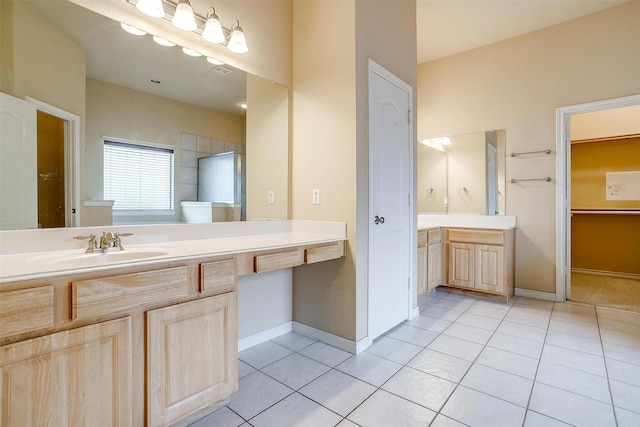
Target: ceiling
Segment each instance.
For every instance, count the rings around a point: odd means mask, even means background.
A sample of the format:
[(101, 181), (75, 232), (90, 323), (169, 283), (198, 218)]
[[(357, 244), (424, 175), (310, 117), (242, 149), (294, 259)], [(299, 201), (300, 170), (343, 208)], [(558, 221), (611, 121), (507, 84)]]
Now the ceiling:
[(583, 16), (623, 3), (630, 0), (417, 0), (417, 60), (418, 64), (476, 48), (487, 45)]
[[(87, 54), (87, 75), (92, 78), (197, 105), (243, 115), (244, 111), (238, 105), (245, 100), (246, 83), (245, 72), (235, 69), (225, 76), (212, 71), (214, 67), (202, 58), (187, 57), (177, 47), (166, 48), (156, 45), (149, 36), (133, 36), (124, 32), (117, 23), (64, 0), (23, 0), (65, 30), (85, 47)], [(417, 58), (420, 63), (483, 46), (572, 19), (623, 3), (628, 0), (417, 0)], [(160, 80), (162, 84), (152, 84), (150, 80)]]

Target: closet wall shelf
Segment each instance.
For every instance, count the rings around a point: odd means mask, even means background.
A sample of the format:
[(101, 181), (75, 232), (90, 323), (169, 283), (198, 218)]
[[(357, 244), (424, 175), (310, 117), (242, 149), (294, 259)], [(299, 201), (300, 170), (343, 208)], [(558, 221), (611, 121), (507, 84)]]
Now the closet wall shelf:
[(571, 214), (583, 214), (590, 215), (588, 214), (607, 215), (640, 215), (640, 210), (571, 210)]

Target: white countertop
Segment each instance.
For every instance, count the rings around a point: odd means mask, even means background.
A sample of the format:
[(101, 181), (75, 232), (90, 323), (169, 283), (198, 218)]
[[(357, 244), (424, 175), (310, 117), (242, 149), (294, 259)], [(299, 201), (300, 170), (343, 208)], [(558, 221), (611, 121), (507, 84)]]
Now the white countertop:
[(504, 230), (516, 228), (516, 216), (507, 216), (501, 215), (497, 216), (479, 215), (459, 215), (451, 214), (447, 215), (431, 214), (418, 214), (417, 225), (418, 230), (440, 227), (480, 228), (487, 229), (499, 229)]
[[(115, 267), (143, 266), (161, 262), (186, 260), (197, 257), (223, 255), (246, 252), (341, 241), (346, 239), (346, 224), (337, 222), (305, 221), (256, 221), (240, 223), (223, 223), (164, 226), (103, 227), (107, 231), (133, 232), (134, 236), (122, 239), (125, 250), (116, 252), (85, 254), (86, 241), (72, 240), (73, 235), (98, 232), (92, 229), (61, 229), (49, 233), (45, 230), (31, 230), (8, 232), (0, 232), (0, 247), (4, 254), (0, 256), (0, 283), (111, 269)], [(21, 236), (25, 239), (35, 238), (34, 247), (50, 246), (47, 237), (64, 237), (56, 243), (64, 248), (53, 250), (30, 251), (25, 249), (34, 246), (22, 241), (22, 250), (14, 249), (13, 253), (8, 253), (7, 245)], [(157, 230), (162, 230), (160, 237)], [(70, 249), (65, 246), (75, 246)]]

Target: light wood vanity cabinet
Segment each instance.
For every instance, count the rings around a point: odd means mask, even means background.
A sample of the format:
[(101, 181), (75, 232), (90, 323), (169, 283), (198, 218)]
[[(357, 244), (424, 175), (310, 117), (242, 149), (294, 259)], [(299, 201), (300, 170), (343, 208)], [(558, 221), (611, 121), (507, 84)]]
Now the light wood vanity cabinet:
[(446, 269), (447, 274), (446, 285), (450, 287), (481, 293), (506, 302), (513, 296), (514, 288), (515, 233), (513, 229), (504, 230), (447, 228), (445, 232), (446, 246), (447, 246)]
[(171, 425), (190, 415), (226, 398), (238, 388), (237, 325), (236, 292), (229, 292), (224, 294), (146, 312), (147, 324), (147, 383), (150, 392), (147, 392), (148, 426), (160, 426)]
[(441, 231), (440, 227), (435, 229), (418, 230), (418, 256), (417, 291), (418, 297), (442, 284), (442, 254)]
[[(3, 322), (0, 351), (0, 378), (2, 401), (0, 408), (0, 426), (48, 425), (139, 426), (156, 426), (175, 425), (198, 416), (200, 412), (224, 403), (230, 394), (237, 389), (237, 266), (233, 256), (205, 260), (160, 264), (155, 267), (116, 269), (106, 273), (86, 273), (51, 279), (51, 285), (30, 287), (0, 293), (3, 311), (0, 317)], [(6, 304), (13, 304), (16, 308), (4, 310)]]
[(0, 424), (5, 427), (44, 426), (132, 426), (132, 366), (131, 317), (118, 319), (55, 333), (0, 347), (0, 378), (2, 401), (0, 408)]
[(237, 288), (238, 275), (291, 267), (305, 263), (319, 262), (344, 256), (344, 241), (218, 256), (205, 256), (184, 261), (169, 261), (141, 267), (133, 266), (47, 278), (0, 284), (0, 426), (42, 425), (145, 426), (187, 425), (223, 404), (238, 387)]

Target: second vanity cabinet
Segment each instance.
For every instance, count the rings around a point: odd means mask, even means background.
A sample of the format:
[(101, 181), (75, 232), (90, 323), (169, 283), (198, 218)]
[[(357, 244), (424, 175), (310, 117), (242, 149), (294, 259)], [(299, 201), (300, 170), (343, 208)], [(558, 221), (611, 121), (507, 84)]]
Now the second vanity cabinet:
[(514, 255), (515, 235), (514, 229), (500, 230), (492, 229), (448, 228), (444, 230), (447, 250), (446, 257), (446, 285), (452, 287), (481, 293), (506, 302), (514, 295)]
[(442, 284), (443, 271), (442, 270), (443, 260), (442, 253), (441, 232), (440, 228), (418, 230), (418, 247), (417, 254), (418, 258), (417, 289), (417, 295), (420, 296)]

